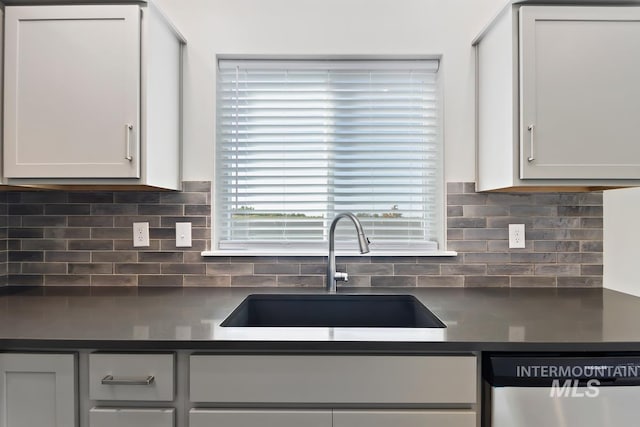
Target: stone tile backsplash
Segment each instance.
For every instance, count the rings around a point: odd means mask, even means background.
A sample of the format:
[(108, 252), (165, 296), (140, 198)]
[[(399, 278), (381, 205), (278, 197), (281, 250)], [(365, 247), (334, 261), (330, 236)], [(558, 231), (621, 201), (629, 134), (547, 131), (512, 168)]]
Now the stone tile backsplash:
[[(200, 252), (208, 249), (211, 229), (211, 198), (209, 182), (185, 182), (183, 192), (94, 192), (30, 191), (0, 193), (0, 280), (11, 285), (150, 286), (323, 286), (326, 259), (322, 257), (201, 257)], [(455, 183), (447, 184), (447, 227), (448, 249), (458, 251), (457, 257), (429, 257), (413, 256), (391, 257), (338, 257), (338, 265), (349, 273), (351, 287), (413, 287), (418, 286), (499, 287), (602, 287), (602, 193), (474, 193), (474, 183)], [(510, 223), (525, 223), (527, 244), (526, 249), (508, 249), (507, 228)], [(193, 248), (175, 248), (175, 222), (193, 222)], [(133, 248), (132, 243), (132, 222), (150, 222), (150, 248)]]
[(8, 219), (7, 212), (7, 193), (0, 193), (0, 287), (1, 287), (7, 284), (8, 255), (7, 248), (7, 223)]

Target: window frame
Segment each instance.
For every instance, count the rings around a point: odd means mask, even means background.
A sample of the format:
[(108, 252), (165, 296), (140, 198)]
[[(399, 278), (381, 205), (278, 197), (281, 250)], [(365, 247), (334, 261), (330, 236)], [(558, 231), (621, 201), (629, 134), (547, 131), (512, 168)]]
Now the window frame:
[[(214, 175), (214, 185), (212, 185), (212, 194), (211, 249), (202, 252), (202, 256), (260, 256), (264, 255), (277, 256), (325, 256), (328, 249), (328, 241), (318, 242), (298, 241), (278, 242), (252, 241), (229, 245), (224, 249), (219, 249), (220, 237), (220, 216), (217, 210), (220, 188), (217, 184), (218, 174), (218, 151), (217, 147), (221, 140), (218, 105), (218, 82), (219, 60), (235, 60), (296, 61), (309, 60), (313, 61), (334, 60), (350, 61), (354, 60), (377, 61), (437, 60), (440, 68), (436, 72), (436, 88), (438, 113), (437, 117), (438, 135), (438, 143), (440, 148), (439, 169), (441, 173), (438, 178), (440, 186), (438, 197), (440, 205), (437, 209), (440, 213), (441, 222), (438, 226), (437, 250), (433, 250), (409, 245), (400, 245), (395, 247), (388, 245), (378, 249), (374, 243), (368, 256), (456, 256), (456, 251), (447, 251), (447, 226), (445, 168), (444, 119), (444, 90), (442, 68), (442, 56), (438, 55), (412, 56), (393, 56), (389, 55), (372, 57), (334, 56), (282, 56), (234, 55), (217, 55), (215, 59), (215, 92), (214, 96), (215, 108)], [(340, 255), (360, 255), (356, 247), (346, 247), (337, 242), (335, 251)]]

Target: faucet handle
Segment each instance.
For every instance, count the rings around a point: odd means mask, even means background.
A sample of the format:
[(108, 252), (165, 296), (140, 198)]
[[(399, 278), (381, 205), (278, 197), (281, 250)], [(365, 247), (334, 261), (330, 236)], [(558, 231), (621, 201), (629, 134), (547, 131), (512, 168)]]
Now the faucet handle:
[(335, 275), (335, 280), (337, 281), (348, 282), (348, 273), (344, 272), (336, 272)]

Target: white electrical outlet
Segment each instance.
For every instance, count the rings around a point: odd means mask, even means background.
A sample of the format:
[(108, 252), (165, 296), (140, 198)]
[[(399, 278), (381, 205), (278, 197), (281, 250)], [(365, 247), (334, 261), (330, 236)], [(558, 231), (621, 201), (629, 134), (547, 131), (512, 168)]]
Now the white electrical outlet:
[(192, 247), (192, 222), (176, 222), (176, 247)]
[(133, 223), (133, 247), (150, 247), (149, 232), (149, 222), (141, 222), (139, 223)]
[(525, 224), (509, 224), (509, 248), (525, 248)]

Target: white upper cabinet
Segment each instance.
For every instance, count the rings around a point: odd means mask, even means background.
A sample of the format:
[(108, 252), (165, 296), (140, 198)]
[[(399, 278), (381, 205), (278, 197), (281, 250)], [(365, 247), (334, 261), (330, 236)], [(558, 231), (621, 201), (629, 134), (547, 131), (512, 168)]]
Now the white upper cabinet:
[(181, 53), (183, 40), (153, 5), (141, 6), (136, 4), (86, 5), (10, 6), (5, 8), (5, 84), (4, 175), (11, 184), (74, 184), (138, 185), (178, 189), (180, 184), (180, 133)]
[(558, 188), (579, 190), (640, 185), (640, 87), (640, 7), (552, 6), (525, 6), (509, 5), (475, 41), (477, 82), (477, 190), (482, 191), (503, 189)]
[(7, 26), (6, 47), (6, 104), (5, 173), (7, 177), (36, 178), (140, 178), (139, 133), (140, 49), (140, 7), (135, 5), (116, 6), (72, 6), (8, 7), (6, 13)]

